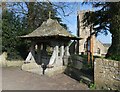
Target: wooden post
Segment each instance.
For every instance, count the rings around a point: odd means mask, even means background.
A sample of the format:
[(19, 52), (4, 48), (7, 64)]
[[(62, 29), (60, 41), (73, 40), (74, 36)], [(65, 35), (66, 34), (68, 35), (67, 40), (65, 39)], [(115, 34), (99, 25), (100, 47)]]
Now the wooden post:
[[(80, 36), (80, 19), (79, 19), (79, 16), (80, 16), (79, 13), (77, 14), (77, 35), (78, 37)], [(79, 56), (80, 48), (79, 47), (80, 46), (80, 40), (77, 40), (77, 46), (76, 46), (76, 54), (78, 54)], [(79, 12), (79, 11), (78, 11)]]
[(47, 45), (46, 47), (46, 43), (43, 43), (43, 50), (46, 51)]
[(90, 62), (90, 51), (88, 51), (88, 65)]
[(35, 56), (35, 43), (33, 42), (32, 41), (31, 46), (30, 50), (31, 48), (31, 52), (33, 56), (34, 58)]
[[(92, 61), (92, 64), (93, 64), (93, 34), (92, 34), (92, 28), (93, 28), (91, 24), (91, 27), (90, 27), (90, 38), (89, 38), (89, 41), (90, 41), (90, 52), (88, 53), (88, 65), (90, 63), (90, 60)], [(90, 58), (91, 58), (91, 59)]]
[[(92, 59), (94, 59), (93, 54), (93, 50), (94, 47), (93, 38), (94, 40), (93, 36), (95, 35), (92, 34), (93, 30), (93, 23), (91, 26), (91, 53), (92, 65), (94, 64), (94, 60)], [(93, 5), (92, 8), (92, 13), (94, 10), (93, 9)]]
[(93, 25), (91, 25), (90, 30), (91, 30), (90, 33), (90, 47), (91, 57), (91, 61), (93, 65), (93, 47), (94, 49), (93, 40), (93, 33), (92, 35), (93, 29)]
[(35, 62), (35, 42), (33, 42), (32, 41), (30, 50), (33, 57), (32, 59), (34, 59), (31, 61)]
[(94, 60), (93, 53), (93, 47), (94, 49), (93, 44), (93, 35), (91, 38), (91, 54), (92, 66), (93, 64), (93, 58)]
[(41, 65), (42, 64), (41, 57), (41, 44), (38, 44), (38, 52), (37, 50), (38, 57), (38, 61)]
[(88, 61), (88, 65), (90, 62), (90, 38), (88, 38), (87, 41), (87, 51)]

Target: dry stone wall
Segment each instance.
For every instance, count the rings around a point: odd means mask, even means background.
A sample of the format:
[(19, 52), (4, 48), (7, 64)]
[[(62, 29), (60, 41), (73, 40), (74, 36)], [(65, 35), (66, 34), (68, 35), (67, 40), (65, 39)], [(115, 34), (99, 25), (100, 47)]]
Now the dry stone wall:
[(97, 58), (94, 63), (94, 80), (95, 84), (98, 89), (105, 89), (112, 90), (110, 89), (115, 90), (120, 90), (120, 61), (109, 60), (105, 59)]
[(6, 59), (7, 57), (7, 53), (6, 52), (2, 52), (4, 53), (0, 55), (0, 67), (21, 67), (23, 65), (24, 61), (22, 60), (18, 60), (10, 61)]

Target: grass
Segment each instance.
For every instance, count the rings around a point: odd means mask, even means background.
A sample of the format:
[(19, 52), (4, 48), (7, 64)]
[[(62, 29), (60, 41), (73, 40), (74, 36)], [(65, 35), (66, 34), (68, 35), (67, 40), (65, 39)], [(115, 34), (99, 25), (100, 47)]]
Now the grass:
[(83, 79), (82, 80), (81, 78), (80, 83), (83, 83)]
[(92, 82), (89, 86), (89, 87), (91, 90), (95, 90), (96, 89), (96, 85), (93, 83)]

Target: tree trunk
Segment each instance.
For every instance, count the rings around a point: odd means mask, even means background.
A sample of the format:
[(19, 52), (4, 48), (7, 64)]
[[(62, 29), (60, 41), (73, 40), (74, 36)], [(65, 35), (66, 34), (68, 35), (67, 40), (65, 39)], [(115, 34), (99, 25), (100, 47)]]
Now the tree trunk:
[[(115, 34), (112, 36), (112, 44), (108, 50), (108, 52), (106, 56), (107, 57), (109, 57), (117, 55), (117, 56), (120, 55), (120, 34)], [(120, 33), (120, 31), (118, 32)]]
[(105, 56), (108, 57), (113, 57), (114, 56), (118, 58), (118, 56), (120, 60), (120, 16), (118, 15), (113, 18), (111, 26), (110, 31), (112, 34), (112, 44), (108, 51), (107, 55)]

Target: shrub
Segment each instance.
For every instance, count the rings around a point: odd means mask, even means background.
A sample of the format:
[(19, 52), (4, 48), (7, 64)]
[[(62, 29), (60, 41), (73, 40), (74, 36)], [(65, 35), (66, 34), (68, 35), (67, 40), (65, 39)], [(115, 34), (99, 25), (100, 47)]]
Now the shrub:
[(116, 61), (120, 61), (120, 55), (113, 55), (107, 58), (109, 59), (116, 60)]

